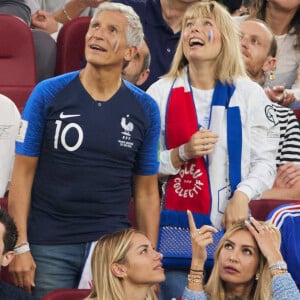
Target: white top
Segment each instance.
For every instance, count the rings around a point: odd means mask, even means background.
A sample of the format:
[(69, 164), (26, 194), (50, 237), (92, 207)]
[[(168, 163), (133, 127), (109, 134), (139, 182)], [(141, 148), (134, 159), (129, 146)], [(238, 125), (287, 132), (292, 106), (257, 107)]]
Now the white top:
[(270, 87), (284, 84), (287, 89), (294, 93), (297, 101), (300, 101), (300, 50), (296, 50), (294, 46), (296, 42), (296, 35), (286, 34), (277, 37), (277, 44), (278, 48), (276, 58), (277, 58), (275, 74), (275, 78), (272, 82), (267, 75), (267, 80), (264, 86), (270, 86)]
[[(240, 107), (243, 139), (242, 148), (241, 174), (242, 180), (238, 185), (237, 189), (245, 193), (249, 199), (259, 199), (262, 193), (266, 190), (272, 187), (276, 172), (275, 163), (275, 156), (279, 140), (279, 127), (274, 125), (277, 124), (276, 114), (270, 103), (263, 89), (257, 84), (248, 79), (239, 79), (236, 83), (236, 89), (230, 101), (230, 106), (236, 106)], [(226, 129), (227, 125), (225, 119), (220, 119), (215, 126), (219, 139), (214, 152), (208, 156), (209, 166), (209, 173), (212, 196), (212, 205), (211, 220), (216, 227), (219, 227), (222, 215), (226, 206), (226, 201), (221, 203), (220, 199), (218, 199), (218, 190), (213, 190), (214, 181), (221, 175), (221, 169), (228, 172)], [(166, 107), (172, 82), (169, 78), (163, 78), (151, 85), (147, 91), (157, 102), (160, 108), (161, 122), (160, 147), (160, 164), (159, 173), (162, 175), (174, 175), (178, 173), (180, 169), (174, 168), (171, 161), (171, 150), (166, 150), (165, 139), (165, 121)], [(197, 117), (198, 121), (204, 118), (208, 118), (208, 112), (201, 111), (201, 105), (197, 105), (198, 102), (208, 102), (206, 97), (210, 97), (209, 101), (211, 102), (212, 92), (208, 91), (197, 92), (193, 89)], [(214, 163), (218, 164), (216, 168), (212, 167)], [(211, 118), (216, 116), (214, 111)], [(181, 119), (178, 115), (178, 123)]]
[(0, 94), (0, 197), (3, 197), (7, 189), (11, 174), (14, 157), (15, 143), (15, 139), (19, 127), (20, 117), (19, 111), (15, 105), (10, 99), (5, 96)]

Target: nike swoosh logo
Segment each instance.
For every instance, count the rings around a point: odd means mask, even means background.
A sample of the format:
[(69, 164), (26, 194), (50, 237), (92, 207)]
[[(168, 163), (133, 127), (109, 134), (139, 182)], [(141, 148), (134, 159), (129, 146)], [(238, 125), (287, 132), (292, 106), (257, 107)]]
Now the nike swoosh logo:
[(59, 117), (62, 119), (70, 118), (74, 117), (78, 117), (81, 115), (79, 114), (72, 114), (74, 115), (70, 114), (66, 115), (68, 114), (64, 114), (64, 112), (61, 112)]

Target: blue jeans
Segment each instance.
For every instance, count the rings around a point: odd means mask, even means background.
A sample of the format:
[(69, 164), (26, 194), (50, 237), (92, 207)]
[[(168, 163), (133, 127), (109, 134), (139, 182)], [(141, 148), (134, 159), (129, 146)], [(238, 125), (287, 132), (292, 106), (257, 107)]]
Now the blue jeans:
[(187, 284), (187, 280), (188, 270), (165, 270), (166, 280), (160, 284), (160, 291), (159, 300), (170, 300), (173, 298), (177, 298), (182, 296), (183, 294), (184, 288), (185, 288)]
[(33, 295), (39, 299), (52, 290), (64, 288), (77, 288), (85, 260), (89, 247), (89, 243), (80, 243), (82, 244), (62, 245), (36, 245), (30, 244), (31, 252), (37, 266), (35, 276), (35, 287), (33, 290)]

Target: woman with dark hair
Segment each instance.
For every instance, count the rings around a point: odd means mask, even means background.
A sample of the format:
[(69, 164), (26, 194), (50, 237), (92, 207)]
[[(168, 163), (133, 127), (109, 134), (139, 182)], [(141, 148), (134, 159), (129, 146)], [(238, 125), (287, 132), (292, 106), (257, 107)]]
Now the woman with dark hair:
[(277, 61), (275, 69), (270, 72), (268, 79), (265, 85), (267, 94), (272, 101), (278, 102), (283, 105), (287, 106), (292, 103), (292, 107), (298, 107), (300, 104), (300, 5), (299, 0), (269, 0), (253, 0), (250, 10), (250, 16), (260, 19), (266, 22), (276, 37), (278, 48), (276, 56)]

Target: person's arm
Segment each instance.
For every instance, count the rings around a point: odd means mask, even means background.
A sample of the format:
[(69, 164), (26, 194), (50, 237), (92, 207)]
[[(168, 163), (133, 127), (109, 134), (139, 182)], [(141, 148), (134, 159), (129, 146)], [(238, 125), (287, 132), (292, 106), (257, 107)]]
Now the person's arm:
[(206, 299), (206, 295), (203, 291), (203, 287), (204, 265), (207, 258), (207, 254), (206, 247), (214, 242), (213, 240), (212, 233), (216, 233), (217, 231), (214, 227), (207, 225), (202, 226), (201, 228), (197, 229), (192, 213), (188, 210), (187, 212), (190, 231), (192, 251), (192, 257), (190, 269), (188, 277), (188, 284), (186, 290), (185, 290), (183, 299), (199, 299), (193, 297), (198, 295), (200, 299)]
[(228, 204), (224, 213), (222, 223), (223, 227), (227, 229), (234, 223), (238, 221), (244, 220), (248, 218), (249, 210), (249, 200), (248, 196), (244, 193), (240, 191), (236, 190), (228, 203)]
[(63, 8), (54, 13), (53, 15), (56, 21), (63, 24), (68, 22), (75, 18), (80, 16), (80, 15), (86, 8), (91, 7), (96, 8), (101, 3), (107, 1), (105, 0), (70, 0), (65, 4)]
[(135, 175), (134, 180), (134, 192), (135, 214), (136, 221), (138, 229), (145, 233), (145, 234), (149, 239), (154, 247), (156, 248), (157, 244), (160, 213), (160, 200), (158, 188), (158, 180), (157, 175), (144, 176), (140, 175)]
[(274, 187), (267, 191), (263, 193), (262, 198), (263, 199), (276, 199), (283, 200), (281, 199), (292, 200), (299, 200), (300, 198), (300, 180), (298, 181), (297, 181), (293, 187), (289, 188), (278, 188)]
[(296, 299), (300, 299), (300, 293), (293, 279), (289, 273), (288, 273), (277, 276), (276, 276), (272, 278), (272, 284), (273, 300), (285, 300)]
[(245, 223), (248, 229), (253, 236), (257, 243), (260, 250), (267, 261), (272, 279), (272, 295), (274, 300), (278, 300), (299, 299), (300, 294), (295, 283), (289, 273), (280, 251), (280, 238), (275, 228), (266, 222), (259, 222), (252, 217), (251, 217), (249, 222), (248, 219)]
[(213, 152), (215, 145), (218, 140), (218, 135), (210, 130), (204, 129), (198, 131), (193, 134), (188, 142), (182, 145), (181, 144), (183, 154), (180, 153), (180, 146), (169, 150), (165, 150), (161, 151), (160, 156), (160, 174), (165, 175), (173, 175), (178, 173), (181, 166), (187, 161), (191, 159), (205, 156)]
[[(8, 211), (15, 221), (19, 234), (16, 248), (24, 243), (28, 243), (27, 232), (27, 221), (29, 213), (30, 205), (31, 190), (35, 173), (38, 160), (38, 157), (32, 157), (16, 154), (15, 160), (8, 202)], [(34, 279), (36, 266), (29, 250), (24, 253), (17, 254), (9, 266), (9, 270), (12, 276), (13, 283), (18, 286), (23, 288), (29, 292), (34, 285)]]
[(262, 198), (267, 199), (288, 199), (295, 200), (300, 199), (300, 164), (287, 163), (279, 167), (277, 173), (274, 184), (272, 188), (263, 193)]

